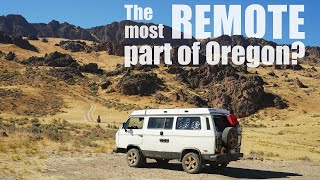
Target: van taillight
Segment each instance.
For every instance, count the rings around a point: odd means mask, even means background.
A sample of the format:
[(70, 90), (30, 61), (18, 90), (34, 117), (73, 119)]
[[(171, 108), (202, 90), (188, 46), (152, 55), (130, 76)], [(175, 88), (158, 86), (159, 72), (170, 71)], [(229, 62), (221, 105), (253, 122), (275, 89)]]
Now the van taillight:
[(227, 118), (231, 126), (234, 127), (238, 125), (239, 125), (239, 123), (236, 116), (237, 115), (231, 114), (226, 116), (228, 117)]

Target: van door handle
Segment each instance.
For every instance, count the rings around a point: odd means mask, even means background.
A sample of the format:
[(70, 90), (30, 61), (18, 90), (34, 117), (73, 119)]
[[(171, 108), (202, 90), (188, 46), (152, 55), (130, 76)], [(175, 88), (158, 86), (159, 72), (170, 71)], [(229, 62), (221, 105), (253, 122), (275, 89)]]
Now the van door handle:
[(161, 130), (160, 135), (163, 136), (163, 131), (162, 132)]
[(138, 135), (139, 137), (143, 137), (143, 135)]

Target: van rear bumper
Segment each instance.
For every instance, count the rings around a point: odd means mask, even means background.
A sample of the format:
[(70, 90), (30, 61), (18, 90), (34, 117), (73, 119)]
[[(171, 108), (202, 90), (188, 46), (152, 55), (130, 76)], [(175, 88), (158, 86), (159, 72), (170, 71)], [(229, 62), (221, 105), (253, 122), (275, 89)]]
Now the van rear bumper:
[(221, 163), (233, 161), (237, 161), (238, 160), (242, 157), (243, 157), (243, 153), (230, 153), (228, 154), (209, 155), (202, 155), (202, 156), (204, 160), (216, 162)]

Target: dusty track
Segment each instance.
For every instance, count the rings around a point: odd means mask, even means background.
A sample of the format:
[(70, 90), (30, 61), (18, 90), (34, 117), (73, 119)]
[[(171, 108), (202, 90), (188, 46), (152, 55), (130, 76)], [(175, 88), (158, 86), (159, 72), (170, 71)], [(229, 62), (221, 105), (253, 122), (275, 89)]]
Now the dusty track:
[(51, 156), (48, 161), (48, 165), (40, 178), (43, 177), (55, 179), (233, 179), (237, 178), (246, 179), (280, 179), (284, 178), (297, 179), (318, 179), (320, 175), (320, 164), (310, 163), (312, 162), (270, 161), (244, 160), (233, 162), (224, 170), (214, 170), (207, 167), (202, 173), (194, 175), (188, 174), (183, 171), (180, 163), (173, 161), (166, 167), (162, 168), (158, 167), (154, 161), (150, 160), (148, 164), (145, 168), (131, 168), (127, 166), (124, 154), (92, 154), (94, 155), (87, 156), (83, 155), (75, 157), (69, 157)]
[(92, 117), (92, 113), (95, 107), (94, 103), (90, 101), (90, 100), (76, 92), (73, 93), (75, 94), (83, 100), (88, 104), (88, 107), (85, 113), (84, 118), (85, 121), (94, 121)]

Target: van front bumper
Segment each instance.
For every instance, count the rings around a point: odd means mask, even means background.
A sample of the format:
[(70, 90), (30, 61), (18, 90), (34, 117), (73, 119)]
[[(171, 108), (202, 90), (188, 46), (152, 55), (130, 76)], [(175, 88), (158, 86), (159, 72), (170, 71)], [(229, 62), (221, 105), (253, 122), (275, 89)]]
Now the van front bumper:
[(202, 155), (204, 160), (216, 162), (221, 163), (233, 161), (237, 161), (238, 160), (242, 157), (243, 157), (243, 153), (227, 153), (229, 154), (225, 154), (209, 155)]

